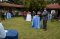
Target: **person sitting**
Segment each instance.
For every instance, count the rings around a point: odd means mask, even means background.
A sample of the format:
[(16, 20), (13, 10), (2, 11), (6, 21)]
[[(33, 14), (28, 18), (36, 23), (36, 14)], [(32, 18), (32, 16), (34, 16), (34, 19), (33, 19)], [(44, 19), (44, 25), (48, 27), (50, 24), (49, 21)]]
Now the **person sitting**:
[(2, 24), (2, 23), (0, 19), (0, 39), (4, 39), (6, 37), (6, 33)]

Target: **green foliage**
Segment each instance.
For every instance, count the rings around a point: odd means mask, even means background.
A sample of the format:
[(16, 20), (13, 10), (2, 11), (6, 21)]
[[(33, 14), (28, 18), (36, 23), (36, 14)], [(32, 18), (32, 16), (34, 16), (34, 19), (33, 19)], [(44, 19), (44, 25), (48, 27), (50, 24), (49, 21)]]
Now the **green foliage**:
[(60, 0), (47, 0), (49, 4), (50, 3), (59, 3), (60, 5)]
[[(31, 9), (31, 10), (39, 10), (43, 8), (46, 6), (47, 2), (43, 0), (14, 0), (15, 3), (17, 3), (17, 4), (23, 4), (28, 9), (30, 10)], [(31, 8), (32, 8), (32, 9)]]
[(19, 4), (23, 4), (22, 0), (14, 0), (14, 3)]
[(56, 0), (56, 2), (60, 4), (60, 0)]
[(27, 10), (36, 10), (34, 11), (40, 10), (45, 7), (47, 7), (45, 6), (49, 3), (59, 3), (60, 5), (60, 0), (54, 0), (56, 1), (52, 0), (46, 0), (48, 1), (42, 0), (14, 0), (14, 3), (21, 4), (25, 6)]
[(46, 5), (48, 3), (43, 0), (31, 0), (30, 6), (30, 10), (32, 7), (32, 10), (36, 10), (34, 11), (40, 10), (46, 6)]

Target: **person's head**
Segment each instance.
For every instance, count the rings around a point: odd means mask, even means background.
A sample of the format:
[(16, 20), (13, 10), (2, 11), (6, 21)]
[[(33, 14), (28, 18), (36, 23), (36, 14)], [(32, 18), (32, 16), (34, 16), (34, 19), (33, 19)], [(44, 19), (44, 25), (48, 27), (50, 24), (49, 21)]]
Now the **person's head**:
[(28, 11), (27, 15), (28, 14), (30, 14), (32, 13)]
[(45, 7), (44, 10), (45, 11), (47, 11)]
[(45, 9), (44, 11), (46, 11)]

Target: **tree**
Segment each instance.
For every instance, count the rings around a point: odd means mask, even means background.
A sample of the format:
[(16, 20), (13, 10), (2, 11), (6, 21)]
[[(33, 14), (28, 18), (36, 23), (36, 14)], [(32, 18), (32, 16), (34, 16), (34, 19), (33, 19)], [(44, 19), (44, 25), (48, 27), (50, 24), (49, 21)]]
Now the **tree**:
[(60, 5), (60, 0), (47, 0), (48, 3), (59, 3)]
[(14, 0), (8, 0), (8, 2), (14, 2)]
[(22, 3), (23, 0), (12, 0), (15, 2), (13, 3), (19, 4), (23, 4), (23, 1)]
[(48, 3), (44, 0), (14, 0), (15, 3), (19, 4), (23, 4), (27, 9), (28, 10), (36, 10), (34, 11), (40, 10), (46, 6), (47, 4)]
[(55, 2), (60, 4), (60, 0), (55, 0), (57, 1)]
[(42, 0), (31, 0), (30, 7), (30, 9), (33, 8), (31, 9), (37, 11), (42, 9), (42, 8), (46, 7), (47, 3), (46, 1)]

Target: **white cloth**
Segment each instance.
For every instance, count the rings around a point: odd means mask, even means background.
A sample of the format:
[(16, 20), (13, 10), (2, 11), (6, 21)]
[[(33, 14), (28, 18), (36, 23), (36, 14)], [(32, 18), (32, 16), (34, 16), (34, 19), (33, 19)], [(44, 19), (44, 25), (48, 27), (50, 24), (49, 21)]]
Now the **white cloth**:
[(55, 10), (51, 10), (51, 14), (55, 14), (56, 13)]
[(0, 38), (5, 38), (6, 37), (6, 33), (2, 24), (1, 22), (0, 25)]
[(31, 14), (27, 14), (26, 19), (26, 21), (31, 21)]

